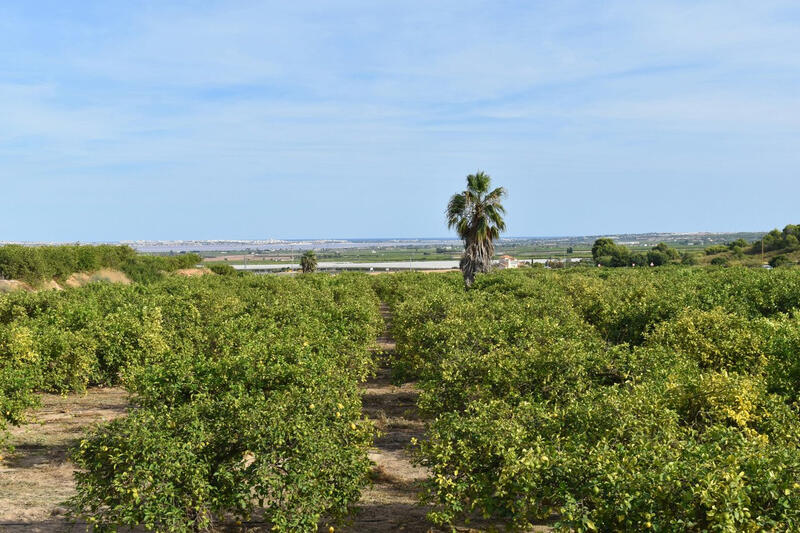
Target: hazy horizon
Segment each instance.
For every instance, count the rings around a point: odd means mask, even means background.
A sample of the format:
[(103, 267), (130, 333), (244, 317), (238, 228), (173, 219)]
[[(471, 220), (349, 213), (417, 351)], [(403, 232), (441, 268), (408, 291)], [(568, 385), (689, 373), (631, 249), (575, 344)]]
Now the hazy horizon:
[[(55, 240), (49, 241), (41, 240), (37, 241), (29, 240), (0, 239), (0, 243), (43, 244), (47, 243), (68, 244), (109, 244), (179, 242), (231, 242), (254, 243), (272, 241), (287, 243), (314, 242), (386, 243), (390, 242), (435, 241), (443, 242), (447, 241), (462, 242), (456, 235), (428, 237), (394, 237), (390, 236), (366, 237), (303, 237), (287, 239), (276, 237), (233, 238), (218, 237), (210, 238), (145, 239), (81, 241), (77, 240), (59, 241)], [(622, 232), (595, 234), (571, 235), (501, 235), (499, 241), (516, 240), (559, 240), (576, 239), (590, 237), (627, 236), (664, 235), (710, 235), (763, 234), (770, 230), (760, 230), (756, 231), (731, 231), (709, 232), (705, 231), (689, 232), (672, 232), (666, 231), (644, 232)]]
[(646, 3), (569, 1), (554, 3), (457, 1), (381, 4), (356, 0), (324, 5), (236, 2), (65, 2), (6, 3), (0, 6), (0, 240), (82, 242), (230, 238), (310, 239), (309, 235), (392, 235), (447, 236), (443, 210), (450, 195), (464, 188), (464, 175), (483, 169), (508, 190), (508, 235), (574, 236), (658, 232), (721, 232), (764, 231), (796, 222), (800, 178), (800, 4), (791, 1)]

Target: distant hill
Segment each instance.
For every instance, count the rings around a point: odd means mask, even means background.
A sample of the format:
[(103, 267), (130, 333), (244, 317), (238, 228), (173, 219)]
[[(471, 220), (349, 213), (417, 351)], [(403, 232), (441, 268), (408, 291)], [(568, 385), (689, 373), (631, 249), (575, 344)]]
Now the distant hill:
[(800, 260), (800, 225), (789, 224), (782, 230), (775, 229), (766, 234), (762, 238), (751, 243), (744, 239), (739, 239), (723, 244), (714, 245), (706, 248), (701, 263), (716, 264), (739, 264), (752, 266), (767, 263), (774, 267), (799, 264)]

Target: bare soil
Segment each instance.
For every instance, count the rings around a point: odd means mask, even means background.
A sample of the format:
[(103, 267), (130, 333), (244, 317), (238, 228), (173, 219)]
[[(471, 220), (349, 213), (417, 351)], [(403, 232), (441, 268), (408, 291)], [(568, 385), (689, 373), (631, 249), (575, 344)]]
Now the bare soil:
[(49, 280), (41, 283), (37, 288), (38, 291), (45, 290), (53, 290), (60, 291), (64, 289), (54, 280)]
[[(419, 495), (422, 482), (427, 478), (429, 470), (413, 464), (409, 448), (412, 438), (423, 439), (426, 425), (416, 406), (419, 392), (413, 383), (406, 383), (400, 386), (393, 385), (388, 361), (396, 346), (390, 333), (391, 323), (391, 312), (386, 304), (381, 304), (381, 310), (387, 328), (378, 340), (379, 358), (379, 368), (375, 377), (367, 381), (362, 387), (363, 410), (372, 420), (380, 432), (369, 455), (374, 464), (372, 472), (373, 486), (363, 491), (353, 523), (335, 530), (350, 533), (370, 533), (402, 531), (408, 533), (436, 533), (440, 531), (425, 518), (431, 508), (420, 504)], [(485, 531), (503, 531), (503, 525), (473, 518), (470, 526), (456, 525), (454, 530), (463, 533), (479, 533)], [(553, 530), (546, 525), (537, 525), (530, 532), (548, 532)]]
[(65, 287), (70, 288), (82, 287), (92, 282), (99, 281), (105, 281), (113, 283), (130, 284), (131, 280), (121, 271), (110, 269), (102, 269), (94, 272), (80, 272), (71, 274), (61, 285), (54, 280), (47, 280), (39, 283), (34, 287), (27, 283), (17, 280), (4, 280), (0, 279), (0, 293), (5, 293), (20, 290), (31, 292), (46, 290), (61, 290)]
[(124, 415), (128, 405), (127, 393), (121, 388), (95, 388), (82, 395), (61, 396), (48, 394), (42, 395), (42, 407), (31, 414), (31, 423), (10, 429), (10, 442), (16, 450), (0, 459), (0, 531), (13, 533), (79, 531), (86, 530), (83, 524), (71, 525), (63, 515), (65, 511), (61, 504), (74, 493), (73, 465), (68, 459), (68, 451), (92, 425)]
[(0, 280), (0, 293), (4, 293), (19, 290), (23, 290), (29, 292), (33, 291), (33, 288), (28, 284), (24, 282), (16, 280)]
[(426, 470), (413, 464), (408, 450), (412, 437), (421, 438), (426, 427), (415, 406), (418, 393), (413, 384), (392, 385), (391, 372), (386, 358), (395, 348), (394, 340), (389, 336), (388, 329), (390, 318), (388, 307), (382, 305), (382, 312), (387, 323), (387, 330), (378, 340), (379, 357), (380, 365), (376, 376), (363, 384), (363, 410), (375, 424), (379, 434), (369, 455), (374, 464), (372, 472), (372, 486), (363, 491), (353, 523), (342, 528), (341, 531), (370, 533), (391, 531), (426, 532), (432, 527), (425, 517), (429, 509), (418, 504), (418, 494), (421, 482), (429, 475)]
[[(61, 504), (74, 493), (73, 465), (68, 458), (68, 451), (92, 425), (126, 415), (128, 404), (127, 392), (120, 388), (94, 388), (81, 395), (42, 395), (42, 407), (31, 414), (32, 422), (10, 430), (10, 441), (16, 450), (0, 458), (0, 531), (10, 533), (54, 533), (86, 531), (86, 523), (71, 523), (65, 516), (66, 509)], [(363, 384), (363, 408), (380, 432), (369, 455), (374, 464), (371, 474), (372, 485), (364, 490), (351, 522), (335, 529), (337, 533), (369, 533), (402, 531), (408, 533), (438, 532), (426, 518), (429, 508), (418, 503), (421, 484), (428, 475), (426, 469), (413, 464), (409, 450), (411, 439), (424, 437), (425, 423), (416, 406), (418, 391), (412, 382), (398, 386), (392, 384), (388, 358), (396, 345), (387, 332), (391, 317), (387, 307), (383, 306), (382, 311), (387, 322), (387, 331), (378, 339), (379, 367), (376, 376)], [(237, 526), (228, 523), (219, 525), (218, 531), (254, 532), (270, 530), (262, 524), (253, 523)], [(474, 521), (471, 527), (455, 527), (458, 532), (478, 532), (488, 530), (502, 530), (502, 525)], [(547, 526), (538, 526), (532, 531), (550, 531)], [(320, 524), (320, 532), (328, 532), (328, 524)]]
[(174, 274), (181, 276), (190, 277), (194, 277), (206, 275), (213, 274), (213, 272), (206, 268), (186, 268), (174, 271)]
[(84, 286), (89, 283), (97, 281), (105, 281), (113, 283), (119, 283), (127, 285), (131, 283), (130, 279), (123, 272), (111, 269), (103, 269), (93, 272), (87, 272), (75, 273), (71, 275), (64, 281), (63, 285), (71, 288)]

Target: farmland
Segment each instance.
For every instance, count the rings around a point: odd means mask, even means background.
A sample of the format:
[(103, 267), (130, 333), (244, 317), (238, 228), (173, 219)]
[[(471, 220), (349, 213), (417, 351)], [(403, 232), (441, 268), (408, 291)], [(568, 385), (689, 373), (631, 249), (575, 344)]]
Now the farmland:
[(552, 520), (556, 528), (579, 531), (730, 531), (797, 530), (800, 510), (800, 423), (797, 410), (800, 369), (800, 278), (796, 271), (768, 272), (740, 269), (665, 268), (558, 272), (508, 272), (479, 278), (473, 290), (463, 292), (457, 276), (397, 276), (383, 279), (378, 292), (394, 307), (394, 333), (397, 339), (396, 367), (406, 379), (419, 380), (421, 409), (432, 423), (417, 450), (418, 459), (432, 471), (423, 497), (434, 508), (430, 518), (442, 525), (470, 515), (497, 517), (522, 530), (541, 520)]
[[(369, 262), (374, 261), (428, 261), (459, 260), (461, 251), (461, 244), (453, 240), (444, 240), (431, 243), (424, 240), (393, 241), (371, 241), (357, 241), (333, 244), (327, 241), (289, 242), (267, 245), (256, 243), (241, 243), (237, 251), (205, 250), (203, 243), (195, 243), (178, 248), (198, 252), (206, 262), (227, 262), (231, 264), (280, 264), (295, 263), (303, 249), (314, 248), (320, 260), (329, 261)], [(497, 241), (497, 255), (509, 254), (520, 259), (569, 259), (574, 260), (591, 257), (591, 247), (597, 236), (578, 237), (526, 238), (508, 238)], [(761, 237), (762, 233), (727, 233), (681, 234), (658, 233), (654, 234), (634, 234), (613, 236), (617, 240), (627, 244), (633, 252), (646, 252), (662, 241), (683, 253), (700, 251), (706, 246), (722, 244), (742, 238), (752, 241)], [(166, 250), (170, 245), (165, 244), (160, 247), (154, 244), (142, 247), (149, 251)]]
[(800, 188), (800, 2), (785, 0), (758, 2), (374, 2), (163, 2), (2, 2), (0, 13), (0, 533), (600, 533), (800, 533), (800, 222), (795, 219)]
[(32, 391), (81, 392), (88, 386), (123, 385), (132, 396), (130, 413), (86, 435), (71, 452), (79, 469), (71, 507), (90, 524), (143, 525), (152, 530), (188, 530), (209, 527), (213, 518), (227, 512), (244, 521), (257, 510), (259, 518), (286, 532), (314, 528), (323, 515), (330, 520), (344, 513), (360, 493), (368, 471), (367, 451), (373, 429), (361, 417), (361, 401), (357, 385), (371, 370), (370, 348), (381, 326), (376, 298), (366, 278), (318, 277), (290, 280), (261, 277), (173, 279), (151, 285), (119, 286), (95, 284), (83, 289), (58, 292), (14, 293), (1, 299), (2, 409), (6, 423), (19, 423), (38, 398)]
[[(100, 282), (61, 291), (0, 293), (0, 424), (32, 436), (39, 430), (29, 423), (43, 402), (47, 413), (87, 391), (114, 390), (115, 410), (101, 416), (104, 422), (58, 442), (75, 467), (74, 488), (60, 492), (73, 518), (99, 527), (137, 526), (156, 531), (193, 531), (227, 527), (285, 531), (326, 531), (364, 515), (363, 498), (392, 496), (392, 475), (402, 481), (410, 531), (467, 524), (527, 531), (543, 527), (579, 531), (783, 531), (800, 529), (800, 271), (671, 266), (645, 269), (619, 268), (528, 269), (481, 274), (467, 291), (459, 274), (244, 276), (148, 276), (127, 286)], [(376, 342), (385, 328), (397, 345)], [(404, 456), (419, 466), (402, 472)], [(424, 506), (411, 510), (418, 491)], [(386, 517), (370, 516), (387, 527)]]

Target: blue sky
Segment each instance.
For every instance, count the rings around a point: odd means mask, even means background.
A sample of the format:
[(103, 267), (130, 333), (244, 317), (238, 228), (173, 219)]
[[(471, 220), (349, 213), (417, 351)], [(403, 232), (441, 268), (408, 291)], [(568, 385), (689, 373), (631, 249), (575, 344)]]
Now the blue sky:
[(446, 237), (443, 210), (449, 195), (463, 188), (465, 175), (481, 168), (510, 191), (507, 203), (509, 236), (661, 231), (729, 231), (766, 229), (800, 221), (800, 3), (795, 1), (641, 2), (597, 1), (212, 2), (100, 1), (0, 2), (0, 240), (82, 240), (227, 238)]

